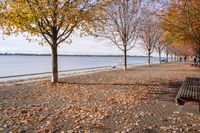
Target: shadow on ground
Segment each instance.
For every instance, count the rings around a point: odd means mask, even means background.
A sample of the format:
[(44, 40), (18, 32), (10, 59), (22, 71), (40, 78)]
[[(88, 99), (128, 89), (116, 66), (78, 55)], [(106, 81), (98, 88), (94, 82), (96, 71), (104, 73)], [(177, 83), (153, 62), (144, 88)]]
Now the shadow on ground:
[(182, 83), (182, 81), (180, 82), (171, 82), (167, 84), (164, 84), (159, 87), (159, 89), (153, 90), (150, 92), (149, 99), (156, 99), (160, 101), (169, 102), (175, 102), (175, 99), (180, 87), (181, 87)]
[(93, 83), (81, 82), (59, 82), (60, 84), (64, 84), (79, 85), (90, 85), (88, 86), (92, 85), (91, 86), (95, 85), (99, 86), (97, 85), (102, 85), (117, 86), (156, 86), (158, 85), (153, 85), (152, 83), (152, 85), (141, 83), (142, 84), (134, 83), (136, 84), (124, 83), (96, 83), (98, 82)]

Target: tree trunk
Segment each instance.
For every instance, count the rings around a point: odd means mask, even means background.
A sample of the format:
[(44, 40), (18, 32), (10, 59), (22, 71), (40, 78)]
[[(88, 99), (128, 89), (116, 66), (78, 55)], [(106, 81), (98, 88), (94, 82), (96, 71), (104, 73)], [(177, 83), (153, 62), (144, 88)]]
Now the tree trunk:
[(54, 46), (51, 47), (52, 51), (52, 81), (51, 79), (52, 83), (54, 83), (58, 82), (58, 61), (57, 50), (57, 46), (52, 47)]
[(166, 58), (168, 64), (168, 52), (166, 52)]
[(171, 55), (171, 63), (173, 60), (173, 55)]
[(159, 53), (159, 61), (161, 65), (161, 51), (157, 52)]
[(172, 60), (176, 61), (176, 55), (174, 55), (174, 59)]
[(124, 45), (124, 70), (127, 70), (127, 52), (126, 45)]
[(148, 64), (150, 67), (150, 57), (151, 55), (149, 51), (148, 56)]

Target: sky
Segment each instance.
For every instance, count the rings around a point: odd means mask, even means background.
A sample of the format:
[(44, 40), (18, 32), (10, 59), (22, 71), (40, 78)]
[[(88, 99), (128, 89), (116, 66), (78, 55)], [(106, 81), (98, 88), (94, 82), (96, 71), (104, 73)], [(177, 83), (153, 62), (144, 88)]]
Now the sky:
[[(58, 50), (58, 54), (73, 55), (121, 55), (124, 53), (121, 51), (114, 45), (109, 41), (107, 40), (101, 40), (97, 38), (91, 37), (90, 36), (80, 37), (76, 35), (75, 35), (71, 38), (73, 43), (69, 44), (60, 44)], [(50, 54), (51, 52), (49, 45), (45, 45), (43, 46), (39, 45), (39, 41), (33, 40), (29, 42), (25, 37), (21, 35), (17, 36), (11, 35), (13, 36), (4, 37), (0, 37), (0, 53), (22, 53), (41, 54)], [(132, 50), (128, 51), (128, 55), (139, 55), (144, 56), (145, 54), (144, 50), (138, 45), (136, 43), (136, 45)], [(157, 56), (157, 53), (153, 53), (153, 56)]]

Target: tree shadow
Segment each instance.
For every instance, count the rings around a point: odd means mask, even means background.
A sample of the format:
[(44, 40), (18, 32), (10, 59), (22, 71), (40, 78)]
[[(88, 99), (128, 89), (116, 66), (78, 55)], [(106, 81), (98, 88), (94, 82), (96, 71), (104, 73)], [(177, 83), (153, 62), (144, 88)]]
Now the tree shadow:
[[(175, 102), (175, 99), (178, 92), (181, 86), (183, 81), (178, 81), (180, 82), (169, 82), (171, 83), (161, 85), (160, 89), (151, 89), (153, 90), (148, 93), (151, 94), (147, 97), (150, 99), (156, 99), (160, 101)], [(64, 81), (60, 81), (59, 84), (77, 85), (94, 86), (118, 86), (114, 89), (121, 89), (123, 88), (118, 88), (119, 86), (124, 87), (128, 88), (131, 87), (139, 86), (152, 87), (158, 87), (158, 85), (141, 83), (109, 83), (103, 82), (99, 83), (97, 82), (93, 83), (85, 82), (72, 82)]]
[[(155, 70), (144, 70), (146, 69), (136, 70), (139, 71), (149, 71), (162, 72), (160, 71), (167, 72), (188, 72), (188, 70), (182, 70), (176, 69), (172, 70), (160, 69), (159, 68)], [(195, 72), (199, 70), (200, 70), (200, 69), (196, 69), (194, 70), (190, 70), (191, 72)]]
[(80, 85), (95, 86), (103, 86), (101, 85), (110, 86), (157, 86), (155, 85), (151, 84), (153, 85), (141, 83), (109, 83), (103, 82), (105, 83), (101, 82), (103, 83), (94, 82), (96, 83), (82, 82), (74, 82), (60, 81), (59, 84), (67, 84), (76, 85)]
[(175, 102), (175, 99), (178, 92), (183, 82), (184, 81), (180, 81), (178, 82), (170, 82), (170, 83), (165, 85), (160, 89), (154, 92), (151, 93), (156, 95), (156, 97), (153, 97), (160, 101)]

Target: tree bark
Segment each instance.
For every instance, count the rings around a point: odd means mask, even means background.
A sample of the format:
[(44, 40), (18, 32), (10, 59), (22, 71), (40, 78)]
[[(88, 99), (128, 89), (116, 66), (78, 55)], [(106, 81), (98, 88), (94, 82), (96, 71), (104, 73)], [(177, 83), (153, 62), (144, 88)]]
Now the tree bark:
[(159, 50), (158, 54), (159, 52), (159, 61), (161, 65), (161, 51)]
[(150, 52), (148, 52), (148, 64), (150, 67), (150, 56), (151, 56)]
[(124, 70), (127, 70), (127, 52), (126, 45), (124, 45)]
[(54, 83), (58, 82), (58, 59), (57, 50), (57, 46), (52, 47), (54, 46), (51, 47), (52, 53), (52, 81), (51, 79), (52, 83)]
[(166, 58), (168, 64), (168, 52), (166, 52)]

